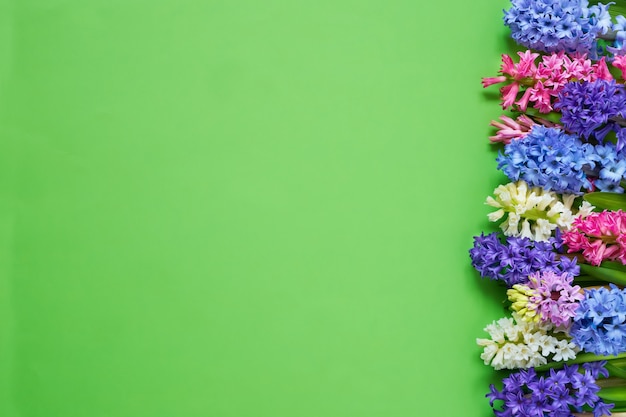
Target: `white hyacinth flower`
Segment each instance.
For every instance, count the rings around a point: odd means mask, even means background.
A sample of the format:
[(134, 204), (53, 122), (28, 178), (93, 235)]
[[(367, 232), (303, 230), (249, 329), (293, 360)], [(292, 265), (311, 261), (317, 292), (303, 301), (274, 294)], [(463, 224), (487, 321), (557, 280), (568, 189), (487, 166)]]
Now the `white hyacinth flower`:
[(488, 196), (485, 203), (498, 210), (488, 214), (488, 219), (494, 222), (503, 219), (500, 226), (505, 236), (525, 237), (535, 241), (548, 241), (557, 227), (565, 231), (570, 229), (575, 218), (579, 216), (587, 216), (594, 208), (588, 203), (584, 201), (578, 210), (573, 211), (572, 206), (576, 197), (575, 195), (559, 195), (553, 192), (544, 190), (538, 186), (530, 188), (526, 182), (522, 180), (498, 186), (494, 191), (494, 197)]
[(568, 339), (553, 337), (554, 326), (550, 324), (541, 324), (524, 321), (517, 313), (513, 313), (512, 317), (502, 318), (486, 326), (485, 331), (489, 333), (492, 339), (476, 339), (477, 344), (484, 348), (481, 358), (486, 365), (490, 365), (496, 369), (511, 369), (528, 368), (545, 364), (549, 361), (563, 361), (575, 358), (578, 348)]
[(556, 351), (553, 357), (553, 361), (566, 361), (575, 358), (577, 353), (579, 349), (573, 342), (566, 340), (559, 340), (555, 347)]

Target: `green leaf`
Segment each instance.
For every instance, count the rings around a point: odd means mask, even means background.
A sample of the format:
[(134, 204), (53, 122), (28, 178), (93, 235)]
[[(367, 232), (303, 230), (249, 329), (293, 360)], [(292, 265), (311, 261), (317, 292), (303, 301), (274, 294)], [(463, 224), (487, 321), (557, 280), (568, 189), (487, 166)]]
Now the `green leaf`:
[(626, 271), (618, 270), (605, 267), (600, 267), (584, 264), (580, 264), (580, 270), (586, 274), (605, 281), (620, 285), (626, 286)]
[(623, 369), (609, 362), (607, 362), (605, 366), (611, 376), (618, 377), (624, 379), (626, 379), (626, 370)]
[(604, 400), (609, 402), (626, 401), (626, 386), (615, 386), (613, 387), (607, 387), (603, 388), (598, 392), (598, 396)]
[(583, 196), (584, 199), (594, 206), (599, 209), (614, 210), (626, 210), (626, 194), (622, 194), (606, 192), (594, 192), (592, 193), (588, 193)]
[(604, 261), (601, 263), (601, 267), (605, 267), (609, 269), (612, 269), (626, 272), (626, 265), (623, 264), (619, 262), (609, 261)]

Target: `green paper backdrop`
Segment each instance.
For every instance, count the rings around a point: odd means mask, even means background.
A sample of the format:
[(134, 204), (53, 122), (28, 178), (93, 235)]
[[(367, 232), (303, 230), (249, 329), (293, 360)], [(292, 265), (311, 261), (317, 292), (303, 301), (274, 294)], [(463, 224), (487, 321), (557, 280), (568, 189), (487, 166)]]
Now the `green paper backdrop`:
[(501, 17), (506, 1), (306, 0), (0, 0), (0, 415), (6, 417), (326, 417), (488, 416), (492, 413), (484, 396), (494, 372), (482, 364), (474, 338), (484, 336), (483, 327), (503, 312), (493, 287), (479, 280), (471, 268), (467, 253), (473, 236), (489, 228), (483, 201), (500, 181), (488, 141), (489, 121), (501, 115), (495, 91), (484, 93), (479, 78), (495, 75), (508, 44)]

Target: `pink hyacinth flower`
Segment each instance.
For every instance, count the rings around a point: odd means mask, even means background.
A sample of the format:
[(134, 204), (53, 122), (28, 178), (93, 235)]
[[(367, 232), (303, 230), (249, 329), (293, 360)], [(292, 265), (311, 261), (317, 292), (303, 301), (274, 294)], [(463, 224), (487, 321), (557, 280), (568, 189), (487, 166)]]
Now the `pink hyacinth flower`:
[(622, 55), (620, 56), (615, 56), (613, 60), (612, 65), (617, 68), (622, 72), (622, 78), (626, 78), (626, 55)]
[(526, 115), (521, 115), (516, 120), (504, 115), (500, 117), (501, 122), (491, 120), (490, 125), (498, 128), (497, 134), (489, 138), (492, 143), (496, 143), (500, 142), (506, 144), (510, 143), (513, 140), (521, 139), (527, 135), (535, 124), (535, 122)]
[(592, 213), (583, 219), (579, 218), (575, 219), (571, 230), (563, 233), (562, 238), (564, 243), (568, 248), (568, 253), (581, 252), (586, 261), (593, 265), (600, 265), (603, 260), (618, 261), (626, 265), (626, 219), (626, 213), (620, 210), (616, 211), (605, 211), (598, 213)]
[(547, 127), (560, 127), (560, 125), (541, 118), (536, 118), (537, 122), (523, 113), (514, 120), (506, 115), (500, 116), (500, 121), (491, 121), (490, 125), (498, 129), (495, 135), (488, 137), (492, 143), (502, 143), (507, 144), (514, 140), (522, 139), (524, 137), (532, 130), (533, 126), (540, 124)]

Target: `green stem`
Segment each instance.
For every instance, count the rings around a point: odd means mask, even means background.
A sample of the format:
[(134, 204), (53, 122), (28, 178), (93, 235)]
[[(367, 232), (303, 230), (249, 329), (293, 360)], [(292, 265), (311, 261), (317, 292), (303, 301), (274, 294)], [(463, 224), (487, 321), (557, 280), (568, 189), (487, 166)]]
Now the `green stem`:
[(616, 40), (616, 36), (617, 32), (615, 31), (607, 31), (607, 33), (605, 34), (598, 34), (597, 38), (609, 41), (613, 41)]
[[(545, 210), (532, 209), (525, 211), (523, 215), (525, 219), (535, 221), (539, 219), (547, 220), (551, 223), (556, 223), (557, 219), (558, 221), (559, 214), (554, 215), (550, 217), (547, 214)], [(513, 210), (508, 210), (511, 211)]]
[(580, 264), (580, 270), (584, 273), (594, 277), (594, 278), (613, 283), (619, 285), (626, 286), (626, 272), (624, 271), (602, 267), (597, 267), (590, 265), (584, 264)]
[[(622, 388), (626, 386), (626, 381), (618, 377), (610, 377), (605, 379), (597, 380), (596, 383), (601, 389), (616, 388)], [(625, 401), (626, 403), (626, 399), (622, 400), (615, 400), (618, 401)]]
[(529, 116), (534, 117), (538, 117), (546, 120), (550, 122), (560, 124), (561, 114), (562, 113), (553, 111), (549, 113), (541, 113), (537, 110), (533, 108), (528, 108), (526, 112)]
[(605, 360), (609, 362), (616, 359), (621, 359), (626, 358), (626, 352), (613, 356), (603, 356), (597, 355), (590, 353), (579, 353), (576, 358), (568, 361), (560, 362), (552, 362), (535, 368), (535, 370), (539, 372), (548, 370), (554, 368), (559, 368), (566, 364), (569, 365), (585, 363), (598, 361)]
[(626, 126), (626, 121), (624, 118), (617, 116), (613, 116), (615, 117), (610, 117), (609, 120), (610, 121), (614, 122), (623, 127)]

